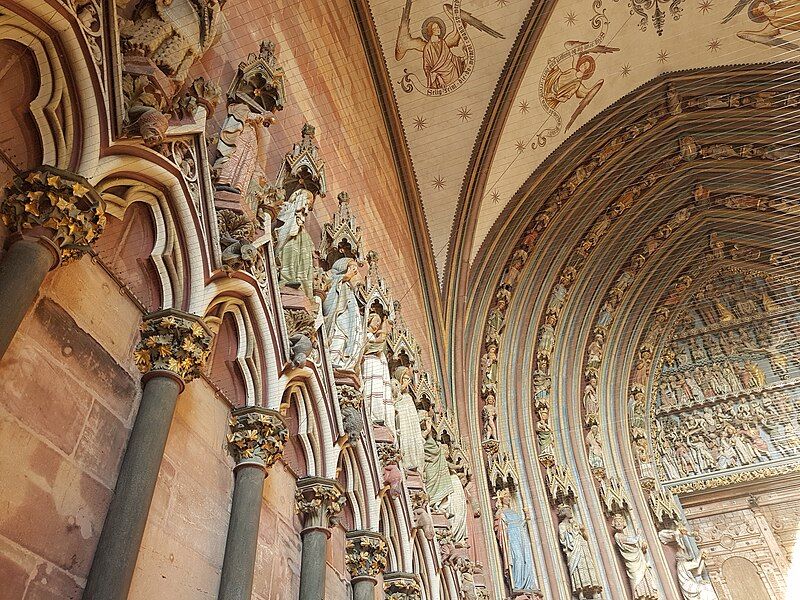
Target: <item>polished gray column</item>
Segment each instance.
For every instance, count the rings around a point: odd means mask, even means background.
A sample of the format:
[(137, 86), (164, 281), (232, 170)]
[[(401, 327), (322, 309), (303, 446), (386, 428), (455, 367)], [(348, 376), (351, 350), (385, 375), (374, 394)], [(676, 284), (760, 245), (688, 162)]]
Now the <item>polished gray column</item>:
[(83, 596), (83, 600), (126, 600), (130, 587), (177, 399), (185, 384), (201, 373), (211, 343), (211, 335), (199, 318), (178, 311), (168, 310), (151, 315), (145, 320), (142, 330), (142, 340), (136, 351), (136, 363), (144, 373), (142, 398), (128, 442), (115, 489), (97, 547)]
[(345, 560), (351, 579), (353, 600), (374, 600), (377, 579), (387, 566), (388, 554), (388, 546), (383, 536), (375, 532), (363, 530), (355, 530), (347, 533), (346, 555)]
[(22, 321), (35, 299), (46, 274), (58, 263), (58, 255), (54, 253), (54, 248), (49, 248), (47, 240), (32, 238), (25, 236), (15, 236), (0, 264), (0, 306), (4, 308), (0, 312), (0, 359), (4, 355)]
[(282, 417), (277, 412), (259, 407), (247, 407), (233, 411), (231, 419), (231, 433), (228, 437), (229, 447), (236, 461), (233, 497), (218, 597), (219, 600), (250, 600), (253, 584), (264, 480), (269, 469), (281, 456), (288, 437), (288, 431)]
[(61, 264), (80, 258), (102, 231), (105, 221), (103, 201), (89, 183), (80, 176), (50, 167), (43, 167), (17, 176), (4, 188), (0, 197), (0, 218), (12, 233), (8, 241), (7, 251), (0, 262), (0, 357), (1, 360), (27, 312), (35, 301), (39, 289), (47, 273)]
[(325, 581), (327, 546), (331, 527), (333, 527), (345, 501), (341, 488), (337, 481), (316, 477), (306, 477), (298, 480), (296, 494), (296, 509), (303, 519), (300, 587), (299, 600), (322, 600), (325, 596)]

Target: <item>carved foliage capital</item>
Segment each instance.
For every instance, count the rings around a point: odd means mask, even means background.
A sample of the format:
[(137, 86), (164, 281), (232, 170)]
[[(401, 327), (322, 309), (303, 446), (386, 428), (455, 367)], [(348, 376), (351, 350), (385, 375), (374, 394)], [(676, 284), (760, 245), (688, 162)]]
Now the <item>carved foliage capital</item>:
[(402, 453), (399, 447), (390, 442), (379, 442), (377, 445), (377, 452), (382, 466), (385, 467), (391, 465), (396, 465), (400, 463), (402, 459)]
[(258, 407), (248, 407), (233, 411), (229, 423), (232, 432), (227, 437), (229, 447), (237, 463), (254, 460), (262, 462), (267, 470), (282, 456), (285, 445), (288, 439), (288, 430), (280, 414), (275, 411)]
[(357, 410), (360, 409), (363, 400), (363, 396), (360, 390), (349, 384), (336, 384), (337, 395), (339, 400), (339, 403), (342, 408), (347, 407), (351, 407)]
[(421, 588), (416, 576), (410, 573), (392, 572), (384, 575), (384, 584), (385, 598), (388, 600), (419, 600), (421, 597)]
[(368, 531), (350, 531), (347, 536), (345, 563), (352, 578), (362, 577), (377, 578), (386, 568), (388, 560), (388, 547), (384, 538), (379, 534)]
[(106, 220), (104, 202), (94, 188), (83, 177), (51, 167), (42, 167), (17, 176), (4, 188), (0, 202), (0, 216), (7, 227), (13, 231), (23, 234), (32, 230), (46, 231), (45, 237), (51, 240), (59, 250), (61, 262), (67, 262), (79, 258), (88, 250), (90, 245), (103, 231)]
[(168, 371), (180, 377), (184, 382), (188, 382), (200, 376), (211, 347), (212, 336), (206, 325), (200, 317), (171, 309), (151, 314), (140, 326), (141, 340), (135, 352), (136, 365), (143, 374), (155, 371)]
[(303, 519), (305, 528), (329, 528), (334, 526), (346, 500), (337, 482), (332, 480), (316, 477), (306, 477), (298, 480), (295, 496), (296, 510)]

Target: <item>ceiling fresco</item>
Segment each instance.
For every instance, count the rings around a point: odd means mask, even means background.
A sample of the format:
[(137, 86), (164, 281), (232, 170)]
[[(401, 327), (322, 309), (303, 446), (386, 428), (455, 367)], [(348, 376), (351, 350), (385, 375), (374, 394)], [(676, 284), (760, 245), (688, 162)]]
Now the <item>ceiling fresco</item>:
[(425, 0), (371, 1), (370, 6), (412, 159), (432, 246), (440, 276), (445, 262), (449, 237), (463, 178), (476, 136), (499, 75), (529, 6), (521, 1), (454, 0), (448, 3)]
[[(487, 234), (523, 182), (561, 143), (610, 104), (662, 73), (702, 67), (796, 59), (800, 56), (800, 1), (735, 0), (562, 0), (551, 9), (547, 22), (535, 38), (532, 54), (514, 94), (494, 100), (511, 104), (503, 129), (484, 134), (499, 139), (492, 163), (478, 166), (488, 174), (485, 189), (465, 191), (479, 194), (472, 207), (476, 224), (472, 240), (462, 240), (472, 262)], [(465, 174), (482, 124), (510, 51), (532, 5), (518, 0), (453, 0), (452, 4), (426, 0), (395, 0), (369, 3), (411, 158), (438, 273), (443, 278), (454, 220), (469, 217), (457, 214)]]

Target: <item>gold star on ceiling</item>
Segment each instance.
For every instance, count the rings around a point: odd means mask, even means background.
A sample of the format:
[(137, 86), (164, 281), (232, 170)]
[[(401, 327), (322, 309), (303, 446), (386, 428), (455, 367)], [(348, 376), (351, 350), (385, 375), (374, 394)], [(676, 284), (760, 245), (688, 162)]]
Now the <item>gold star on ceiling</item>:
[(575, 13), (571, 11), (565, 15), (565, 21), (568, 25), (573, 26), (577, 21), (577, 17)]
[(523, 140), (517, 140), (515, 144), (515, 148), (518, 154), (525, 150), (527, 143)]
[(626, 77), (630, 74), (632, 70), (629, 64), (625, 64), (621, 69), (621, 76)]
[(664, 50), (660, 50), (657, 57), (658, 62), (663, 64), (667, 62), (669, 58), (669, 53)]
[(500, 200), (500, 197), (499, 193), (495, 190), (494, 189), (491, 193), (491, 201), (495, 204), (499, 204)]
[(432, 182), (432, 186), (436, 189), (443, 189), (445, 185), (445, 181), (443, 177), (439, 176), (437, 176)]
[(496, 0), (496, 4), (500, 7), (504, 7), (509, 4), (509, 0)]
[(703, 14), (707, 14), (713, 7), (713, 3), (712, 0), (702, 0), (698, 5), (698, 11)]
[(721, 47), (721, 43), (719, 39), (713, 39), (708, 42), (707, 47), (708, 51), (713, 53), (718, 51)]
[(471, 111), (465, 106), (458, 109), (458, 116), (461, 120), (465, 122), (469, 120), (471, 117)]
[(519, 109), (520, 113), (525, 114), (527, 114), (529, 110), (529, 104), (527, 100), (522, 100), (519, 104)]
[(425, 128), (427, 126), (426, 119), (420, 116), (416, 116), (413, 121), (413, 125), (417, 130), (421, 130)]

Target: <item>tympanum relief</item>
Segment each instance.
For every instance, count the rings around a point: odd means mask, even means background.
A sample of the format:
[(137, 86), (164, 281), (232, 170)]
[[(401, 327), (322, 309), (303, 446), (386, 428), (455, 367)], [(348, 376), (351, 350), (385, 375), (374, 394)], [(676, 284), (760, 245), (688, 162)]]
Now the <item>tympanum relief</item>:
[[(669, 342), (662, 351), (659, 372), (654, 383), (654, 412), (653, 431), (656, 454), (660, 456), (659, 475), (664, 482), (724, 473), (733, 470), (795, 459), (800, 455), (800, 428), (796, 420), (800, 399), (800, 353), (795, 341), (800, 330), (800, 297), (795, 283), (760, 273), (732, 270), (723, 272), (699, 287), (676, 317)], [(632, 403), (644, 391), (633, 390)]]

